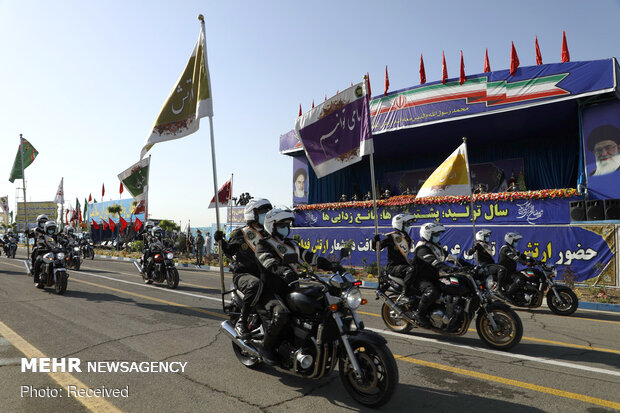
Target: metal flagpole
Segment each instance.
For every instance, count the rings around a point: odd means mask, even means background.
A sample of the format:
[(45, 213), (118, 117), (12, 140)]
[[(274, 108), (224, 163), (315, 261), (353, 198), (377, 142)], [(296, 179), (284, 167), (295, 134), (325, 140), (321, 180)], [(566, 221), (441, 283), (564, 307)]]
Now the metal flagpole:
[[(372, 152), (370, 155), (370, 162), (371, 176), (372, 186), (373, 206), (374, 216), (375, 234), (378, 234), (378, 221), (377, 206), (376, 189), (375, 180), (374, 159), (374, 155)], [(376, 243), (375, 247), (377, 259), (377, 277), (381, 276), (380, 275), (380, 241)]]
[(20, 144), (21, 162), (22, 176), (23, 184), (24, 208), (25, 232), (26, 236), (25, 239), (27, 247), (27, 258), (30, 257), (30, 252), (28, 234), (29, 228), (27, 208), (26, 189), (26, 182), (24, 170), (24, 166), (23, 143), (23, 138), (21, 133), (20, 136)]
[[(468, 174), (468, 179), (470, 190), (470, 214), (473, 227), (474, 244), (476, 240), (476, 228), (474, 210), (473, 196), (473, 192), (471, 188), (472, 184), (470, 168), (469, 167), (468, 154), (467, 143), (466, 145), (467, 138), (463, 136), (463, 142), (465, 146), (465, 154), (466, 166)], [(478, 265), (478, 257), (476, 253), (475, 258)]]

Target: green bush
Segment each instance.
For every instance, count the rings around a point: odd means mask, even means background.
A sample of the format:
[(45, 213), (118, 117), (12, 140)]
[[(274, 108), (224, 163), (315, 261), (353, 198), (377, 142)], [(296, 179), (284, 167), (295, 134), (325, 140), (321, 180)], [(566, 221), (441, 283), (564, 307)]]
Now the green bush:
[(136, 252), (141, 252), (143, 248), (143, 241), (139, 240), (138, 240), (131, 242), (131, 251)]

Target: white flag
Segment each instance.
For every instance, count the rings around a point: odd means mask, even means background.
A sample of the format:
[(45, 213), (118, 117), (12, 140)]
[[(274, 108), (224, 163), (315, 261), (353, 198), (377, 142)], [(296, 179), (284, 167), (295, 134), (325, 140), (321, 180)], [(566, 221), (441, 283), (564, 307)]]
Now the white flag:
[(421, 198), (435, 196), (452, 196), (471, 195), (471, 185), (469, 179), (469, 168), (465, 143), (463, 143), (437, 168), (425, 182), (417, 194), (416, 198)]
[(8, 214), (9, 212), (8, 195), (6, 196), (0, 197), (0, 208), (4, 213)]
[(60, 182), (54, 199), (54, 203), (59, 204), (64, 204), (64, 190), (63, 185), (64, 177), (62, 177)]

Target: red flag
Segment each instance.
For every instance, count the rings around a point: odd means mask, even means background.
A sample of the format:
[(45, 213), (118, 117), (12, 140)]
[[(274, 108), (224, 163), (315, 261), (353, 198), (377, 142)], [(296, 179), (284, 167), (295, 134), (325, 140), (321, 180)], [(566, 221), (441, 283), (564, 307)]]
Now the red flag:
[(68, 215), (70, 211), (67, 209), (65, 212), (65, 222), (69, 223), (67, 222), (69, 222), (68, 217)]
[(465, 68), (463, 54), (462, 49), (461, 52), (460, 71), (459, 84), (461, 85), (466, 81), (465, 70)]
[(313, 99), (311, 108), (313, 109), (315, 106), (314, 101)]
[(79, 207), (77, 211), (78, 217), (78, 221), (81, 225), (82, 222), (82, 218), (81, 207)]
[(568, 48), (567, 43), (565, 32), (564, 30), (563, 32), (562, 50), (561, 55), (561, 62), (570, 62), (570, 56)]
[[(232, 192), (232, 178), (223, 184), (221, 188), (218, 191), (218, 206), (226, 206), (231, 198)], [(215, 195), (209, 204), (208, 208), (215, 208)]]
[(384, 94), (384, 95), (388, 95), (387, 94), (389, 87), (389, 81), (387, 65), (386, 64), (385, 77)]
[(115, 229), (115, 225), (114, 221), (110, 218), (108, 219), (109, 223), (109, 227), (111, 231), (114, 231)]
[(327, 100), (326, 95), (325, 93), (325, 96), (324, 101), (326, 101)]
[(370, 100), (372, 96), (371, 89), (370, 81), (369, 77), (369, 73), (367, 72), (366, 78), (366, 82), (368, 91), (368, 95), (369, 99)]
[(299, 110), (299, 115), (301, 118), (302, 114), (302, 108), (300, 103)]
[(105, 186), (106, 185), (102, 184), (102, 198), (104, 197), (105, 191)]
[(424, 65), (423, 56), (421, 53), (419, 70), (420, 78), (420, 84), (425, 84), (426, 82), (425, 68)]
[(135, 232), (138, 232), (142, 226), (142, 222), (137, 218), (135, 218), (135, 221), (133, 225), (133, 228)]
[(535, 40), (535, 51), (536, 63), (537, 65), (541, 65), (543, 64), (542, 57), (538, 42), (537, 37), (536, 35)]
[(121, 217), (120, 216), (120, 221), (121, 231), (124, 231), (127, 226), (127, 222)]
[(88, 195), (90, 196), (89, 197), (88, 202), (90, 203), (92, 200), (92, 193)]
[(100, 229), (100, 226), (96, 223), (94, 219), (92, 219), (92, 225), (94, 229)]
[(485, 49), (485, 55), (483, 72), (491, 72), (490, 64), (488, 54), (488, 49)]
[(123, 184), (122, 182), (120, 183), (119, 194), (122, 194), (124, 190)]
[(108, 223), (107, 221), (102, 219), (103, 230), (108, 230)]
[(511, 42), (511, 56), (510, 71), (510, 75), (513, 76), (520, 63), (518, 57), (515, 47), (513, 42)]
[(443, 51), (442, 52), (442, 83), (445, 84), (445, 83), (448, 78), (447, 68), (445, 59), (445, 55)]

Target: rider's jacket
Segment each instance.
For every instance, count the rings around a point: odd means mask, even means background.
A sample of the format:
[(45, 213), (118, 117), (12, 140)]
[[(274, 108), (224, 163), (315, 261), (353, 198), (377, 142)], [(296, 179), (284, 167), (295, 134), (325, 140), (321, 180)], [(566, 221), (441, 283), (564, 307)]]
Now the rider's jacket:
[(437, 244), (427, 241), (419, 241), (414, 250), (414, 264), (416, 267), (417, 278), (436, 282), (439, 276), (439, 271), (448, 269), (451, 267), (444, 262), (448, 254)]
[(222, 239), (222, 252), (228, 256), (232, 261), (231, 267), (235, 275), (245, 273), (260, 277), (261, 271), (260, 266), (255, 257), (255, 250), (260, 240), (268, 236), (268, 233), (254, 223), (250, 224), (234, 231), (231, 235), (228, 241)]
[(481, 241), (477, 241), (473, 246), (468, 252), (469, 256), (475, 254), (476, 252), (478, 264), (483, 266), (495, 264), (492, 251), (492, 246), (488, 243)]
[(507, 269), (507, 274), (512, 274), (517, 272), (517, 263), (524, 265), (526, 262), (527, 257), (525, 254), (521, 253), (513, 246), (508, 244), (505, 244), (500, 248), (498, 260), (498, 264), (503, 266)]
[(394, 266), (401, 265), (411, 265), (408, 256), (414, 243), (407, 233), (397, 230), (387, 234), (385, 238), (380, 241), (380, 250), (387, 249), (388, 255), (388, 260), (386, 268), (389, 272)]

